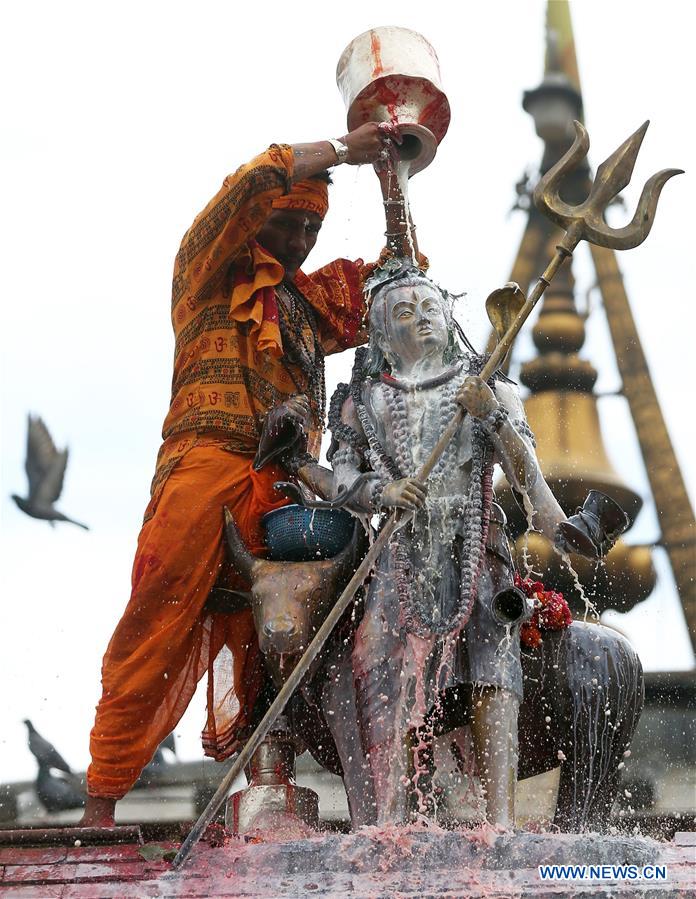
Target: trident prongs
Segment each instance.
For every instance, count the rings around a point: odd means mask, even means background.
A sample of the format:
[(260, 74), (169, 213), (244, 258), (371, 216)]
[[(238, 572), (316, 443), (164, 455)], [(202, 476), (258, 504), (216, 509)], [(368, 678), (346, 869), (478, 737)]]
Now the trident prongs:
[(597, 245), (618, 250), (632, 249), (643, 242), (651, 230), (660, 193), (667, 180), (684, 171), (677, 169), (665, 169), (652, 176), (644, 186), (634, 217), (629, 224), (621, 228), (610, 228), (604, 219), (607, 206), (629, 183), (640, 147), (649, 124), (648, 120), (599, 166), (589, 196), (582, 204), (572, 207), (560, 198), (559, 189), (564, 176), (575, 168), (587, 154), (590, 145), (588, 133), (581, 123), (574, 121), (576, 135), (572, 146), (566, 153), (538, 182), (533, 197), (535, 205), (542, 213), (565, 229), (566, 233), (559, 246), (564, 251), (570, 253), (582, 238)]

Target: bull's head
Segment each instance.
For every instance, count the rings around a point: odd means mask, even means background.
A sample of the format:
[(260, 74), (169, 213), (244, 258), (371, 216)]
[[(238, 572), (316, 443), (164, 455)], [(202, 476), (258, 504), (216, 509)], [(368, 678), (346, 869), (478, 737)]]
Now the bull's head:
[(267, 657), (297, 655), (304, 651), (331, 608), (338, 594), (353, 572), (359, 529), (357, 522), (353, 540), (336, 556), (327, 560), (303, 562), (283, 562), (261, 559), (251, 554), (244, 543), (229, 510), (225, 507), (226, 536), (232, 562), (242, 576), (250, 581), (252, 610), (260, 647)]

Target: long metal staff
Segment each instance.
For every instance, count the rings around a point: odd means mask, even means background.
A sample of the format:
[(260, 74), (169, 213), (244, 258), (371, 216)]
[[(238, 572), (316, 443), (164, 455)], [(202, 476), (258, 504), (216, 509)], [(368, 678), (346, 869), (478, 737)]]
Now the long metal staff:
[[(624, 228), (612, 229), (604, 222), (604, 213), (609, 203), (629, 182), (648, 121), (623, 143), (599, 168), (590, 195), (581, 205), (573, 208), (560, 199), (559, 190), (563, 178), (586, 156), (589, 149), (589, 136), (580, 122), (575, 122), (575, 140), (570, 149), (539, 182), (534, 192), (534, 202), (543, 213), (566, 229), (553, 258), (524, 304), (516, 309), (498, 310), (498, 324), (507, 324), (506, 319), (512, 319), (480, 374), (482, 380), (489, 380), (501, 364), (519, 331), (563, 262), (570, 256), (581, 239), (616, 249), (630, 249), (642, 243), (651, 229), (660, 192), (668, 179), (682, 170), (661, 170), (645, 184), (633, 220)], [(248, 741), (183, 843), (173, 862), (174, 869), (182, 866), (225, 800), (232, 783), (244, 769), (297, 688), (360, 587), (368, 576), (376, 560), (407, 513), (397, 510), (388, 519), (365, 557)], [(422, 481), (426, 480), (446, 446), (458, 430), (467, 413), (460, 406), (415, 478)]]

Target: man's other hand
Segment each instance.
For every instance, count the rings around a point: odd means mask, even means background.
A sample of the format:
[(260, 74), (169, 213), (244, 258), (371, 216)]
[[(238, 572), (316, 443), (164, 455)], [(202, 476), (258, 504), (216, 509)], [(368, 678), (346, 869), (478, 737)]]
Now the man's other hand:
[(347, 164), (355, 165), (385, 162), (390, 156), (395, 160), (395, 149), (394, 144), (401, 144), (402, 138), (398, 126), (387, 123), (367, 122), (339, 139), (349, 148)]

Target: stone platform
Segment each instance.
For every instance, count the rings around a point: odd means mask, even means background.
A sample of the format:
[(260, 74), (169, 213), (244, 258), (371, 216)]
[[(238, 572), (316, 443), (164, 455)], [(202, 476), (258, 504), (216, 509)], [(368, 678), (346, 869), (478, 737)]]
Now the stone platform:
[[(414, 826), (400, 829), (364, 828), (350, 835), (329, 834), (274, 843), (259, 834), (251, 838), (224, 838), (223, 845), (199, 844), (182, 871), (172, 871), (170, 859), (177, 847), (172, 844), (110, 845), (29, 848), (18, 845), (0, 850), (0, 896), (4, 899), (128, 899), (134, 897), (305, 897), (309, 896), (400, 897), (463, 897), (495, 899), (563, 897), (657, 898), (696, 896), (696, 841), (693, 833), (678, 834), (670, 844), (638, 837), (620, 836), (498, 833), (488, 827), (465, 831), (448, 831)], [(667, 880), (541, 880), (538, 865), (666, 866)]]

